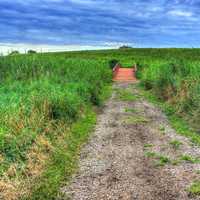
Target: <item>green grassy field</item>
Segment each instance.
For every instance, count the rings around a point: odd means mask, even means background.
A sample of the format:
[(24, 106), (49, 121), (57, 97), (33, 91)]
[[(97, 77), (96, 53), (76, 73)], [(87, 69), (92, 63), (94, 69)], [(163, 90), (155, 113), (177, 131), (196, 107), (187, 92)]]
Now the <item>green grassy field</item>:
[[(1, 179), (0, 186), (3, 188), (4, 196), (11, 199), (19, 197), (34, 190), (36, 195), (40, 194), (42, 200), (42, 189), (49, 199), (54, 195), (50, 189), (50, 185), (44, 185), (36, 189), (35, 184), (39, 186), (41, 181), (45, 184), (45, 180), (37, 180), (37, 178), (44, 175), (51, 164), (46, 166), (46, 163), (51, 162), (49, 158), (53, 158), (55, 154), (57, 161), (62, 163), (67, 166), (69, 160), (63, 159), (67, 157), (72, 160), (80, 146), (95, 123), (95, 115), (92, 110), (93, 106), (100, 106), (111, 82), (111, 72), (106, 62), (83, 58), (66, 58), (65, 55), (46, 55), (16, 56), (0, 58), (0, 75), (1, 79), (0, 94), (0, 157), (1, 161), (0, 170)], [(54, 173), (44, 178), (48, 184), (51, 182), (50, 177), (55, 176), (58, 172), (58, 180), (52, 184), (54, 188), (58, 187), (63, 175), (68, 170), (62, 168), (59, 163), (54, 163), (53, 167)], [(83, 124), (74, 132), (72, 128), (80, 123)], [(65, 154), (70, 152), (69, 145), (73, 145), (71, 154), (67, 156)], [(58, 164), (59, 168), (55, 169)], [(64, 155), (59, 157), (59, 154)]]
[(95, 123), (96, 119), (96, 115), (94, 111), (94, 107), (101, 106), (104, 100), (109, 94), (112, 76), (112, 72), (108, 64), (110, 60), (117, 59), (123, 66), (130, 67), (134, 64), (137, 64), (139, 69), (137, 75), (141, 81), (141, 85), (155, 95), (162, 101), (173, 107), (173, 113), (189, 121), (190, 126), (200, 133), (200, 66), (200, 49), (132, 49), (130, 50), (116, 50), (94, 51), (53, 53), (0, 57), (0, 78), (1, 82), (0, 89), (0, 172), (1, 177), (0, 184), (2, 198), (6, 196), (9, 199), (54, 199), (62, 182), (70, 177), (76, 165), (76, 159), (81, 145), (85, 142)]
[(151, 91), (155, 95), (161, 100), (173, 106), (175, 113), (181, 117), (184, 117), (195, 130), (200, 133), (200, 90), (200, 49), (141, 49), (119, 50), (98, 51), (88, 52), (86, 54), (78, 52), (69, 54), (68, 57), (74, 56), (75, 57), (82, 57), (103, 59), (107, 61), (111, 59), (116, 59), (120, 61), (124, 67), (130, 67), (137, 64), (139, 70), (137, 74), (138, 77), (141, 81), (141, 85), (147, 90)]

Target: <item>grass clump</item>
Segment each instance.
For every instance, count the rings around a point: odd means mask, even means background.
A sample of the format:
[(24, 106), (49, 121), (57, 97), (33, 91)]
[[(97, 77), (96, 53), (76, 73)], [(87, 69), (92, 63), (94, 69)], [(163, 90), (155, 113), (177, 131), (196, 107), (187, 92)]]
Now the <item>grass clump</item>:
[(165, 126), (161, 125), (160, 127), (160, 131), (164, 132), (165, 130)]
[(157, 154), (154, 152), (147, 151), (149, 152), (145, 152), (145, 156), (148, 158), (152, 158), (156, 157)]
[(169, 158), (165, 156), (161, 155), (159, 155), (155, 158), (157, 158), (156, 163), (155, 161), (156, 166), (163, 166), (171, 162)]
[(128, 117), (125, 121), (126, 124), (144, 124), (149, 122), (150, 120), (144, 117), (140, 116), (130, 116), (132, 117)]
[(199, 195), (200, 195), (200, 181), (198, 181), (194, 182), (188, 189), (188, 192), (192, 195), (196, 195), (194, 196)]
[(197, 170), (196, 173), (200, 175), (200, 170)]
[(175, 160), (171, 160), (171, 164), (177, 166), (175, 165), (179, 165), (181, 162), (181, 160), (179, 159), (173, 159)]
[(153, 144), (144, 144), (144, 148), (150, 148), (154, 146)]
[(183, 143), (178, 140), (172, 140), (172, 142), (171, 140), (169, 144), (175, 149), (178, 150), (182, 144)]
[(165, 130), (166, 130), (165, 126), (161, 125), (160, 125), (159, 129), (163, 136), (164, 134), (165, 136)]
[(200, 163), (200, 158), (195, 158), (190, 155), (183, 155), (179, 158), (181, 159), (179, 160), (186, 161), (193, 164), (198, 163)]
[(125, 112), (130, 113), (137, 113), (137, 110), (133, 108), (125, 108)]
[(123, 101), (134, 101), (138, 99), (139, 98), (130, 92), (131, 91), (125, 90), (119, 90), (118, 93), (119, 99)]
[(171, 161), (167, 156), (161, 155), (155, 152), (153, 152), (147, 151), (149, 152), (145, 152), (145, 156), (148, 158), (154, 158), (155, 160), (155, 166), (163, 166), (169, 163), (171, 163)]

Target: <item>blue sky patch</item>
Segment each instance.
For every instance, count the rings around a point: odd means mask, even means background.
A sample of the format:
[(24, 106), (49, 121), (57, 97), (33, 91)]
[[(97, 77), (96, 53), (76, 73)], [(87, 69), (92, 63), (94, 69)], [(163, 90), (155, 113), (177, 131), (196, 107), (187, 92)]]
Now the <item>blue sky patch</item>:
[(200, 37), (200, 0), (120, 0), (14, 0), (0, 0), (0, 45), (7, 44), (58, 45), (65, 45), (114, 46), (125, 44), (129, 44), (136, 47), (199, 47)]

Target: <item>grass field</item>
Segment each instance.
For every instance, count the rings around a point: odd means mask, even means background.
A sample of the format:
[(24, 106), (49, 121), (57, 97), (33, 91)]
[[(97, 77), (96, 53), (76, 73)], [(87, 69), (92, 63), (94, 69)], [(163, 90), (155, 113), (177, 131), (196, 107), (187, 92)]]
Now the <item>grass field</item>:
[[(65, 160), (66, 156), (65, 154), (71, 152), (68, 148), (73, 150), (67, 158), (72, 160), (81, 144), (85, 139), (95, 122), (95, 115), (92, 110), (92, 106), (100, 106), (111, 81), (111, 72), (106, 62), (102, 61), (91, 60), (83, 58), (66, 58), (62, 55), (33, 55), (29, 56), (4, 57), (0, 58), (0, 75), (1, 79), (0, 96), (0, 146), (1, 158), (0, 173), (1, 177), (0, 186), (4, 196), (8, 199), (17, 198), (32, 191), (35, 191), (36, 196), (43, 191), (50, 200), (53, 189), (49, 192), (52, 185), (56, 188), (59, 184), (63, 175), (67, 169), (62, 169), (65, 165), (70, 168), (67, 164), (70, 160)], [(39, 188), (33, 188), (36, 182), (44, 182), (36, 179), (48, 171), (49, 165), (45, 166), (47, 162), (53, 162), (48, 159), (51, 158), (55, 159), (63, 164), (62, 168), (59, 163), (52, 165), (54, 172), (44, 178), (48, 184), (51, 182), (50, 177), (57, 175), (57, 181), (49, 185), (44, 185)], [(59, 166), (56, 170), (57, 164)]]
[(57, 194), (58, 189), (64, 180), (68, 179), (75, 168), (77, 155), (81, 145), (85, 142), (96, 121), (96, 115), (93, 107), (100, 106), (109, 93), (111, 84), (112, 72), (108, 64), (110, 60), (115, 59), (119, 60), (123, 66), (130, 67), (134, 64), (137, 64), (139, 70), (137, 76), (141, 80), (141, 84), (145, 89), (150, 91), (160, 99), (173, 107), (173, 112), (189, 121), (190, 125), (198, 132), (200, 132), (200, 66), (200, 49), (133, 49), (129, 50), (115, 50), (54, 53), (0, 57), (0, 78), (1, 82), (0, 89), (0, 173), (1, 177), (0, 184), (1, 198), (14, 199), (53, 199)]
[(137, 64), (139, 70), (137, 75), (145, 89), (149, 90), (155, 94), (159, 99), (166, 102), (174, 107), (174, 112), (180, 116), (185, 118), (195, 130), (200, 133), (200, 113), (200, 67), (200, 63), (199, 59), (200, 53), (200, 49), (141, 49), (121, 50), (115, 51), (115, 50), (87, 52), (86, 54), (82, 53), (72, 53), (67, 56), (70, 57), (72, 56), (77, 57), (82, 57), (104, 59), (108, 61), (111, 59), (116, 59), (120, 61), (125, 67), (130, 67), (134, 65), (132, 64)]

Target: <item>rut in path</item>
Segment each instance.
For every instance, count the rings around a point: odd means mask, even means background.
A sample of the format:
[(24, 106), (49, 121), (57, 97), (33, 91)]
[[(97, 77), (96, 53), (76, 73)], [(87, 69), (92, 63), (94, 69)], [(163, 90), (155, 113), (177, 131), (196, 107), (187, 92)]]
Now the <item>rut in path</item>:
[[(171, 164), (168, 159), (177, 161), (179, 157), (186, 154), (195, 157), (200, 156), (200, 148), (191, 145), (190, 141), (186, 138), (177, 134), (170, 126), (164, 114), (157, 108), (142, 97), (139, 91), (134, 84), (126, 83), (116, 83), (112, 97), (107, 103), (103, 111), (99, 116), (95, 131), (92, 135), (88, 143), (82, 150), (80, 158), (80, 167), (69, 185), (64, 186), (61, 190), (64, 196), (62, 199), (85, 200), (117, 200), (119, 199), (126, 200), (186, 200), (191, 199), (196, 200), (200, 197), (193, 197), (188, 194), (186, 188), (195, 180), (200, 179), (200, 175), (196, 174), (196, 170), (200, 170), (200, 164), (193, 164), (182, 161), (176, 165)], [(137, 98), (131, 101), (124, 101), (118, 97), (119, 90), (123, 91), (127, 90), (133, 93)], [(154, 152), (158, 155), (162, 155), (164, 158), (168, 157), (163, 164), (158, 158), (149, 157), (147, 152)], [(169, 143), (175, 139), (181, 142), (180, 148), (176, 149)]]

